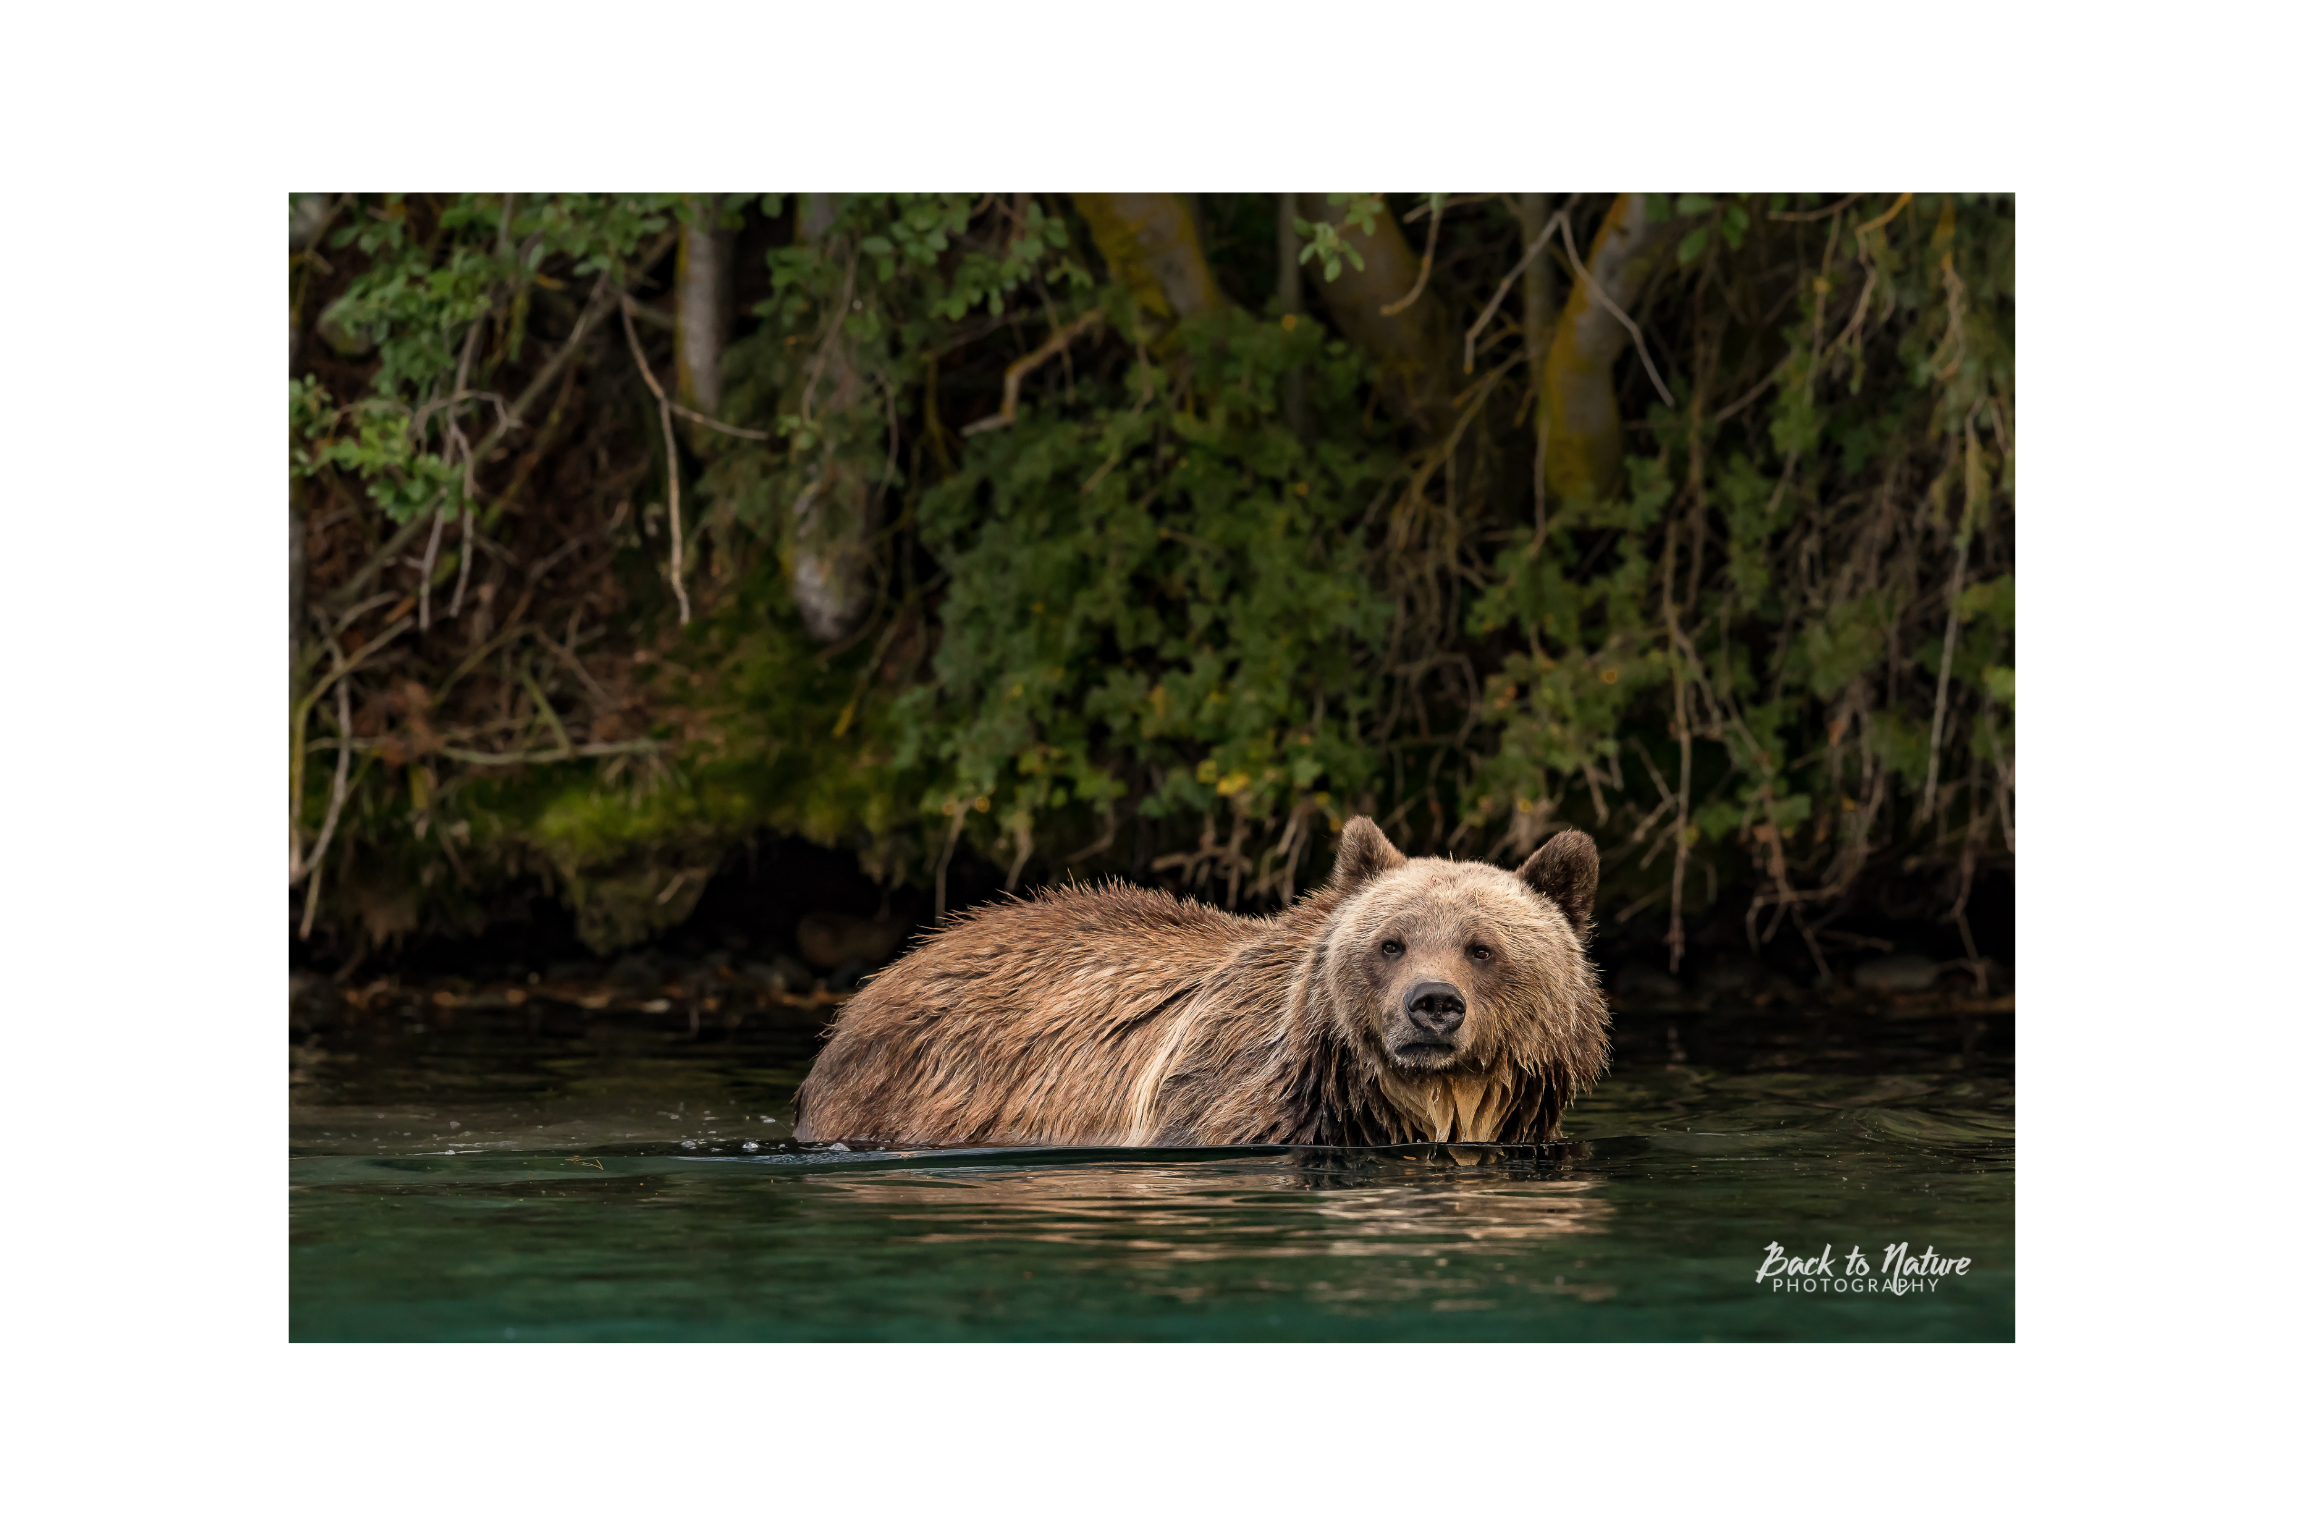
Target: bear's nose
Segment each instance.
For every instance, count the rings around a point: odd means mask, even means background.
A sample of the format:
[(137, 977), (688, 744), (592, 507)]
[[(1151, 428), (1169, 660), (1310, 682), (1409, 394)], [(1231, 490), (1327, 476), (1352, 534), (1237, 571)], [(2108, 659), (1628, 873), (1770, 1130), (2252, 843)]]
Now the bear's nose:
[(1431, 1033), (1443, 1037), (1453, 1034), (1463, 1022), (1467, 1004), (1456, 986), (1444, 982), (1424, 981), (1416, 984), (1407, 995), (1406, 1012), (1411, 1021)]

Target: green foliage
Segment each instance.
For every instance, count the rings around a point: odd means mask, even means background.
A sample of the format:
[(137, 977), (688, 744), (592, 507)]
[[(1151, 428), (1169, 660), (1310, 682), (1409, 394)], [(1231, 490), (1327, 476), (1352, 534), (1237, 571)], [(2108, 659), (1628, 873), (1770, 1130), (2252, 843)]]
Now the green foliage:
[(376, 353), (364, 396), (334, 410), (316, 378), (302, 380), (292, 407), (292, 467), (305, 474), (329, 465), (355, 476), (387, 518), (400, 524), (459, 498), (463, 479), (449, 447), (466, 396), (482, 396), (500, 368), (520, 361), (534, 289), (563, 285), (545, 267), (564, 267), (571, 278), (616, 279), (647, 242), (667, 229), (676, 198), (572, 195), (543, 198), (467, 195), (443, 198), (426, 234), (418, 239), (408, 202), (396, 196), (362, 208), (327, 242), (340, 253), (355, 251), (368, 259), (327, 310), (328, 327)]
[[(1366, 236), (1375, 234), (1377, 215), (1383, 211), (1383, 201), (1379, 196), (1330, 194), (1328, 204), (1346, 209), (1342, 218), (1335, 223), (1294, 219), (1295, 232), (1304, 240), (1298, 259), (1300, 264), (1319, 264), (1327, 281), (1338, 278), (1346, 261), (1357, 271), (1365, 270), (1365, 260), (1343, 231), (1357, 225)], [(1436, 210), (1443, 197), (1435, 194), (1432, 205)]]
[[(1654, 763), (1678, 754), (1677, 719), (1687, 719), (1712, 803), (1688, 807), (1691, 833), (1709, 839), (1759, 826), (1785, 838), (1833, 807), (1859, 803), (1867, 773), (1883, 771), (1910, 786), (1927, 777), (1943, 619), (1942, 594), (1915, 583), (1921, 561), (1940, 569), (1951, 553), (1945, 516), (1973, 528), (2006, 485), (1991, 474), (1998, 456), (1970, 444), (1979, 416), (2011, 398), (2007, 217), (1989, 204), (1961, 211), (1945, 199), (1926, 265), (1910, 259), (1922, 239), (1865, 237), (1836, 271), (1863, 291), (1871, 315), (1898, 314), (1899, 377), (1864, 380), (1861, 351), (1833, 337), (1861, 324), (1821, 275), (1797, 288), (1803, 313), (1778, 331), (1784, 358), (1765, 419), (1739, 432), (1706, 422), (1692, 445), (1688, 416), (1654, 407), (1649, 423), (1659, 450), (1630, 458), (1620, 495), (1559, 513), (1541, 535), (1513, 534), (1496, 561), (1497, 580), (1469, 611), (1474, 633), (1521, 632), (1533, 643), (1490, 676), (1485, 704), (1498, 733), (1477, 782), (1488, 805), (1565, 802), (1578, 778), (1636, 794), (1621, 768), (1628, 741)], [(1968, 698), (2013, 703), (2013, 580), (2006, 573), (1967, 586), (1956, 604), (1965, 625), (1950, 675)], [(1654, 546), (1668, 498), (1676, 514), (1668, 534), (1684, 562), (1701, 525), (1713, 540), (1703, 557), (1718, 577), (1666, 619)], [(1680, 239), (1681, 265), (1699, 261), (1713, 232), (1733, 252), (1754, 226), (1742, 200), (1678, 198), (1675, 215), (1711, 217)], [(1648, 543), (1578, 577), (1597, 529), (1640, 531)], [(1916, 612), (1926, 612), (1937, 636), (1891, 654)], [(1984, 766), (2005, 773), (2013, 723), (2002, 723)], [(1703, 451), (1701, 491), (1689, 485), (1691, 447)], [(1655, 777), (1656, 804), (1668, 800), (1669, 771)]]
[[(369, 386), (376, 396), (412, 405), (452, 383), (467, 328), (505, 303), (515, 307), (548, 262), (569, 257), (576, 278), (615, 274), (652, 237), (667, 228), (677, 197), (567, 196), (544, 198), (463, 195), (446, 200), (427, 239), (415, 239), (406, 202), (391, 198), (337, 233), (330, 242), (339, 249), (355, 247), (371, 260), (332, 308), (338, 327), (368, 339), (378, 350), (378, 364)], [(519, 343), (521, 333), (513, 328), (503, 336), (507, 350)]]
[[(1411, 849), (1495, 857), (1572, 820), (1602, 836), (1610, 885), (1636, 906), (1686, 865), (1707, 892), (1739, 878), (1783, 906), (1843, 898), (1862, 871), (1890, 859), (1972, 868), (1993, 818), (2005, 854), (2014, 747), (2013, 212), (2006, 199), (1677, 195), (1652, 209), (1673, 224), (1636, 312), (1679, 404), (1665, 407), (1636, 363), (1619, 370), (1624, 474), (1604, 495), (1536, 503), (1530, 382), (1519, 347), (1495, 347), (1462, 382), (1454, 433), (1426, 441), (1391, 415), (1376, 367), (1314, 316), (1221, 312), (1157, 335), (1057, 201), (1026, 196), (874, 195), (848, 197), (378, 197), (355, 202), (298, 269), (318, 329), (290, 389), (290, 459), (323, 588), (478, 488), (473, 608), (395, 643), (353, 675), (352, 771), (322, 921), (375, 933), (486, 920), (486, 890), (541, 875), (608, 945), (677, 920), (720, 855), (762, 829), (851, 847), (879, 879), (923, 879), (960, 839), (1025, 880), (1120, 866), (1237, 900), (1284, 896), (1311, 829), (1365, 808)], [(748, 262), (717, 415), (753, 437), (687, 424), (670, 450), (617, 320), (605, 322), (493, 458), (472, 451), (601, 293), (658, 306), (676, 218), (729, 228)], [(875, 608), (851, 640), (810, 641), (791, 595), (795, 509), (840, 475), (869, 486)], [(1466, 326), (1522, 249), (1511, 209), (1449, 212), (1428, 298)], [(432, 573), (387, 566), (382, 589), (314, 599), (299, 696), (432, 582), (443, 605), (448, 555)], [(326, 703), (300, 722), (299, 826), (307, 844), (328, 816), (338, 738)], [(1333, 222), (1298, 221), (1305, 265), (1335, 280), (1385, 204), (1338, 194)], [(667, 592), (666, 508), (679, 472), (697, 621), (679, 630)], [(1070, 340), (1023, 378), (1014, 421), (997, 418), (1007, 368), (1062, 331)], [(663, 329), (636, 331), (667, 378)], [(1585, 249), (1601, 208), (1571, 209)], [(1218, 270), (1235, 295), (1269, 285)]]
[(1291, 368), (1305, 371), (1320, 411), (1349, 414), (1363, 379), (1357, 358), (1304, 325), (1291, 330), (1230, 311), (1187, 328), (1175, 372), (1145, 361), (1102, 399), (1071, 412), (1033, 415), (980, 448), (920, 503), (922, 544), (951, 576), (933, 678), (897, 699), (898, 762), (927, 769), (922, 812), (947, 815), (980, 796), (997, 803), (1011, 837), (1069, 807), (1109, 817), (1125, 797), (1144, 818), (1210, 811), (1223, 799), (1248, 815), (1269, 815), (1320, 789), (1355, 787), (1369, 773), (1368, 718), (1377, 701), (1364, 658), (1380, 642), (1391, 610), (1364, 555), (1358, 523), (1384, 462), (1334, 442), (1301, 443), (1277, 417), (1279, 379)]
[[(1090, 289), (1090, 274), (1072, 257), (1073, 235), (1034, 198), (1006, 201), (978, 216), (983, 199), (947, 194), (844, 197), (821, 236), (775, 249), (767, 258), (773, 293), (754, 307), (760, 328), (730, 348), (726, 362), (730, 412), (739, 419), (771, 421), (782, 442), (767, 447), (731, 446), (715, 460), (705, 485), (735, 521), (769, 532), (821, 469), (808, 455), (821, 448), (869, 461), (884, 485), (901, 486), (905, 471), (887, 450), (889, 417), (971, 316), (1002, 317), (1026, 290), (1052, 308), (1057, 296)], [(865, 381), (843, 393), (842, 378)]]

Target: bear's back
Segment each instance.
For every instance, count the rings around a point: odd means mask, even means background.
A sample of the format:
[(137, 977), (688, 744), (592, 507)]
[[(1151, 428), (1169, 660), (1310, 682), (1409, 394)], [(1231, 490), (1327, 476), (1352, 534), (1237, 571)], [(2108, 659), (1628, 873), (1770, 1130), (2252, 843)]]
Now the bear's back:
[(921, 1144), (1114, 1142), (1124, 1139), (1147, 1101), (1170, 1031), (1162, 1026), (1243, 947), (1271, 930), (1271, 920), (1238, 917), (1164, 892), (1117, 885), (1059, 887), (1037, 897), (979, 908), (932, 935), (872, 979), (835, 1019), (829, 1043), (802, 1092), (798, 1135)]

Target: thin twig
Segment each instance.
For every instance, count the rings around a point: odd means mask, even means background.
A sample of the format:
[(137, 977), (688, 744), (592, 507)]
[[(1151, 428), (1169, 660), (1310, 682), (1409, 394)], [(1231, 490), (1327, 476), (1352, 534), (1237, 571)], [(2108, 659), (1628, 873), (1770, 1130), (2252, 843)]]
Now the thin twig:
[(542, 633), (519, 622), (536, 594), (532, 589), (523, 593), (495, 635), (470, 652), (450, 673), (434, 692), (435, 709), (445, 700), (450, 690), (492, 652), (524, 632)]
[(452, 425), (450, 430), (455, 442), (463, 449), (464, 467), (464, 489), (462, 526), (463, 542), (457, 581), (450, 608), (451, 617), (459, 616), (471, 569), (475, 532), (473, 507), (476, 498), (471, 450), (460, 429)]
[(355, 670), (384, 646), (407, 629), (410, 621), (404, 618), (396, 621), (315, 685), (298, 704), (299, 710), (307, 708), (330, 686)]
[(936, 867), (934, 890), (934, 920), (941, 922), (945, 916), (948, 870), (969, 809), (968, 801), (956, 800), (947, 837)]
[[(1442, 211), (1453, 211), (1461, 208), (1473, 206), (1505, 194), (1493, 193), (1467, 194), (1447, 199)], [(1425, 202), (1410, 210), (1401, 220), (1403, 224), (1415, 222), (1425, 217), (1433, 211), (1431, 203)]]
[(539, 629), (534, 632), (539, 642), (563, 660), (603, 707), (614, 708), (614, 701), (583, 665), (572, 648), (563, 645)]
[[(448, 446), (452, 454), (460, 451), (464, 464), (462, 522), (463, 540), (457, 582), (451, 605), (451, 616), (458, 614), (469, 577), (472, 556), (474, 483), (471, 446), (456, 421), (461, 404), (451, 404), (444, 418)], [(465, 395), (473, 356), (487, 316), (486, 312), (472, 320), (462, 349), (451, 397), (459, 403)], [(424, 614), (419, 631), (428, 631), (430, 563), (427, 559), (426, 584), (422, 602)], [(504, 242), (500, 230), (499, 249)]]
[(351, 735), (348, 681), (340, 679), (337, 684), (340, 748), (329, 810), (307, 865), (310, 875), (299, 932), (300, 939), (309, 940), (313, 926), (325, 857), (348, 794), (348, 773), (351, 754), (349, 740)]
[(327, 627), (331, 635), (341, 634), (358, 616), (375, 608), (398, 600), (403, 594), (393, 591), (387, 591), (364, 600), (338, 614)]
[(684, 563), (683, 528), (680, 514), (676, 440), (673, 435), (671, 402), (660, 398), (660, 419), (666, 446), (671, 549), (670, 558), (670, 579), (679, 606), (681, 626), (686, 627), (691, 619), (689, 599), (685, 590), (683, 571)]
[(562, 753), (566, 755), (574, 755), (574, 746), (557, 713), (527, 667), (522, 664), (517, 675), (543, 716)]
[(776, 434), (766, 431), (739, 427), (711, 417), (675, 402), (668, 402), (672, 411), (677, 415), (713, 430), (751, 440), (766, 442), (777, 441)]
[(1432, 270), (1442, 220), (1443, 204), (1434, 202), (1426, 246), (1417, 280), (1411, 290), (1403, 297), (1389, 304), (1380, 307), (1379, 313), (1386, 317), (1397, 315), (1413, 305), (1424, 291)]
[(437, 749), (438, 755), (452, 760), (480, 765), (513, 765), (544, 764), (586, 758), (634, 754), (652, 754), (664, 750), (664, 743), (647, 738), (615, 743), (591, 743), (534, 752), (492, 753), (445, 747)]
[(1540, 414), (1538, 419), (1537, 444), (1533, 470), (1535, 515), (1530, 547), (1532, 558), (1540, 556), (1548, 536), (1548, 506), (1545, 485), (1545, 474), (1548, 449), (1549, 417)]
[(1771, 212), (1766, 216), (1773, 221), (1791, 223), (1800, 223), (1821, 221), (1830, 218), (1853, 204), (1866, 194), (1859, 193), (1848, 195), (1824, 209), (1805, 212)]
[(1933, 810), (1940, 768), (1940, 753), (1948, 702), (1949, 686), (1959, 628), (1959, 603), (1964, 587), (1974, 511), (1974, 488), (1979, 475), (1977, 466), (1978, 446), (1975, 431), (1976, 411), (1972, 409), (1966, 422), (1966, 460), (1964, 477), (1968, 494), (1956, 533), (1956, 556), (1954, 570), (1947, 589), (1947, 617), (1931, 729), (1928, 767), (1916, 823), (1924, 823)]
[(1879, 229), (1895, 218), (1913, 199), (1913, 194), (1907, 192), (1900, 195), (1884, 213), (1856, 227), (1853, 235), (1859, 239), (1864, 235)]
[(1117, 820), (1108, 811), (1105, 815), (1105, 826), (1101, 835), (1080, 849), (1066, 856), (1060, 863), (1067, 866), (1073, 863), (1107, 851), (1115, 841), (1118, 824)]
[[(605, 314), (615, 300), (605, 275), (598, 282), (585, 310), (581, 312), (568, 340), (514, 401), (509, 414), (473, 449), (474, 460), (485, 460), (511, 429), (521, 423), (525, 413), (574, 360), (592, 325)], [(413, 518), (353, 575), (327, 596), (326, 606), (338, 606), (356, 596), (406, 549), (422, 525)], [(661, 241), (656, 250), (644, 257), (643, 267), (653, 265), (670, 246)]]
[(1474, 348), (1478, 337), (1496, 313), (1513, 286), (1549, 242), (1553, 233), (1565, 223), (1566, 208), (1555, 214), (1498, 286), (1495, 294), (1465, 336), (1465, 373), (1473, 372)]
[(1017, 418), (1021, 385), (1025, 377), (1063, 350), (1076, 338), (1104, 320), (1104, 312), (1099, 308), (1091, 310), (1054, 334), (1038, 348), (1010, 365), (1005, 372), (1002, 405), (999, 412), (963, 427), (962, 436), (968, 436), (1013, 425)]
[(445, 522), (445, 503), (436, 508), (431, 534), (422, 563), (419, 587), (419, 632), (428, 632), (429, 626), (431, 577)]
[[(1124, 441), (1080, 487), (1080, 494), (1084, 497), (1090, 494), (1123, 459), (1128, 450)], [(1156, 390), (1148, 383), (1129, 412), (1107, 435), (1124, 438), (1126, 432), (1155, 397)], [(1151, 374), (1151, 365), (1143, 343), (1139, 341), (1136, 349), (1140, 367), (1148, 380)]]
[[(500, 423), (509, 420), (509, 408), (500, 393), (488, 390), (457, 388), (448, 396), (430, 400), (419, 410), (411, 413), (411, 421), (406, 430), (412, 435), (421, 434), (430, 415), (471, 400), (485, 401), (495, 406)], [(383, 406), (405, 410), (408, 408), (388, 399), (378, 402)]]
[(336, 782), (327, 789), (327, 818), (320, 823), (320, 836), (314, 838), (309, 859), (304, 859), (304, 868), (319, 870), (321, 857), (336, 834), (336, 818), (343, 816), (343, 799), (346, 795), (346, 779), (353, 764), (353, 747), (349, 744), (353, 731), (353, 685), (340, 679), (336, 684), (336, 777)]
[(1776, 382), (1776, 377), (1795, 354), (1789, 352), (1748, 391), (1712, 418), (1712, 425), (1716, 427), (1725, 423), (1760, 398)]
[(356, 194), (344, 193), (338, 195), (330, 204), (303, 247), (303, 253), (308, 255), (317, 250), (320, 240), (328, 231), (339, 214), (355, 200)]
[(682, 524), (679, 505), (679, 480), (677, 460), (677, 441), (673, 432), (671, 402), (654, 375), (641, 348), (632, 319), (632, 300), (626, 295), (621, 310), (624, 327), (634, 357), (647, 386), (659, 402), (660, 420), (667, 456), (667, 477), (671, 546), (670, 578), (680, 611), (680, 623), (684, 627), (690, 623), (691, 614), (682, 574), (684, 555)]
[[(525, 415), (575, 360), (593, 325), (613, 306), (623, 291), (610, 285), (610, 273), (599, 277), (567, 340), (513, 402), (508, 413), (500, 412), (499, 422), (473, 450), (474, 461), (486, 461), (505, 436), (524, 421)], [(403, 552), (422, 524), (413, 518), (353, 575), (328, 595), (324, 606), (334, 607), (350, 600)], [(666, 231), (650, 249), (640, 254), (634, 270), (644, 271), (659, 263), (677, 241), (677, 231)]]
[(1597, 281), (1593, 280), (1577, 255), (1571, 231), (1563, 225), (1560, 231), (1560, 237), (1567, 256), (1581, 283), (1590, 290), (1599, 303), (1624, 325), (1631, 334), (1646, 371), (1668, 407), (1676, 404), (1648, 352), (1641, 329)]

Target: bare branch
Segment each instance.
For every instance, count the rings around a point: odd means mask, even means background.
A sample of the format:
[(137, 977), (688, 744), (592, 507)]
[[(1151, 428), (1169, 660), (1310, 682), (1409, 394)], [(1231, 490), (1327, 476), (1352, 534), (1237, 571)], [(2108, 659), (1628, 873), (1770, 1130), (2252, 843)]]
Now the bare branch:
[[(475, 462), (485, 462), (512, 429), (522, 424), (529, 409), (536, 404), (576, 358), (591, 329), (616, 303), (621, 291), (611, 287), (607, 273), (599, 278), (567, 341), (539, 371), (472, 453)], [(351, 600), (396, 559), (415, 538), (423, 523), (415, 517), (379, 549), (376, 554), (328, 597), (326, 606), (335, 607)], [(635, 263), (636, 270), (645, 270), (660, 261), (677, 240), (677, 230), (666, 231)]]
[(665, 750), (666, 743), (648, 739), (611, 743), (589, 743), (558, 749), (519, 753), (490, 753), (447, 747), (438, 749), (439, 755), (456, 761), (491, 766), (544, 764), (582, 759), (623, 755), (649, 755)]
[(962, 429), (962, 436), (968, 436), (1013, 425), (1017, 418), (1021, 384), (1026, 377), (1066, 348), (1082, 334), (1103, 321), (1105, 312), (1099, 308), (1091, 310), (1055, 333), (1038, 348), (1010, 365), (1004, 375), (1002, 407), (999, 412), (970, 424)]
[(1442, 220), (1440, 206), (1436, 204), (1429, 204), (1434, 210), (1417, 280), (1411, 290), (1402, 298), (1380, 308), (1379, 313), (1387, 317), (1399, 314), (1415, 303), (1425, 290), (1432, 270)]
[(679, 607), (681, 626), (686, 627), (692, 618), (683, 579), (684, 546), (679, 501), (678, 447), (672, 424), (673, 409), (670, 400), (656, 379), (641, 347), (632, 321), (630, 297), (626, 294), (621, 312), (624, 328), (634, 357), (646, 384), (659, 403), (660, 421), (665, 445), (671, 544), (670, 579)]
[(1805, 212), (1770, 212), (1767, 216), (1771, 221), (1791, 223), (1819, 222), (1830, 218), (1852, 205), (1866, 194), (1858, 193), (1848, 195), (1823, 209)]
[(1668, 407), (1676, 403), (1648, 352), (1641, 329), (1606, 290), (1604, 285), (1592, 279), (1577, 254), (1571, 233), (1563, 224), (1560, 233), (1564, 249), (1580, 281), (1586, 284), (1596, 300), (1629, 331), (1648, 375)]
[(1913, 194), (1907, 192), (1898, 196), (1889, 209), (1875, 218), (1857, 226), (1853, 233), (1858, 238), (1881, 228), (1896, 217), (1913, 200)]
[(1567, 213), (1564, 209), (1552, 216), (1537, 238), (1529, 243), (1521, 258), (1504, 277), (1491, 300), (1466, 335), (1464, 371), (1469, 374), (1473, 371), (1475, 342), (1497, 312), (1513, 286), (1548, 244), (1554, 232), (1564, 226)]

